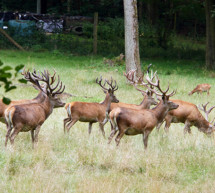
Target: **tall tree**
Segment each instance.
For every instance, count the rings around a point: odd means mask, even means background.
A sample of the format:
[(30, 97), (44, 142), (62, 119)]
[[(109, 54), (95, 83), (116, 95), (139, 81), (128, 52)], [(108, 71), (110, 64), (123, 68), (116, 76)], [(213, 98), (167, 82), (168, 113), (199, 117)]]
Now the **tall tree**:
[(141, 77), (142, 77), (141, 67), (140, 63), (139, 46), (139, 40), (138, 23), (137, 4), (137, 0), (124, 0), (124, 11), (125, 31), (125, 50), (126, 68), (126, 72), (130, 71), (131, 70), (137, 70), (136, 77), (134, 78)]
[(215, 0), (205, 0), (205, 4), (206, 20), (206, 66), (208, 69), (212, 69), (215, 70), (215, 16), (213, 15), (213, 11), (215, 4)]

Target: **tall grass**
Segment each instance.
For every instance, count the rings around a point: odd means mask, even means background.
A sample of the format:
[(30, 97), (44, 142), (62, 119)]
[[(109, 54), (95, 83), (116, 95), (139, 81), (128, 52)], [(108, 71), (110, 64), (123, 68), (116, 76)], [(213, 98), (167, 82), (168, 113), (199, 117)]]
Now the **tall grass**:
[[(55, 110), (41, 128), (38, 146), (35, 150), (31, 148), (31, 139), (29, 133), (21, 133), (16, 137), (14, 150), (4, 148), (4, 143), (6, 132), (5, 125), (0, 125), (0, 169), (0, 192), (118, 192), (215, 192), (215, 142), (213, 137), (209, 138), (193, 127), (191, 135), (184, 136), (183, 131), (184, 124), (172, 124), (167, 135), (162, 128), (159, 132), (154, 129), (149, 138), (148, 150), (144, 151), (141, 135), (135, 136), (124, 136), (121, 141), (120, 146), (116, 148), (114, 140), (107, 146), (107, 139), (103, 138), (98, 128), (98, 124), (94, 124), (92, 134), (88, 137), (87, 124), (78, 122), (71, 129), (69, 135), (63, 135), (63, 119), (67, 116), (64, 108)], [(105, 98), (101, 89), (95, 82), (96, 77), (101, 75), (107, 78), (113, 76), (117, 81), (120, 89), (115, 93), (120, 101), (131, 103), (140, 103), (143, 96), (127, 84), (122, 74), (124, 67), (107, 67), (102, 64), (102, 58), (73, 56), (54, 53), (26, 53), (11, 51), (0, 51), (0, 58), (4, 63), (9, 65), (24, 64), (31, 69), (35, 68), (39, 70), (48, 69), (55, 69), (66, 86), (66, 92), (77, 95), (77, 97), (69, 98), (65, 101), (91, 101), (100, 102)], [(167, 87), (169, 81), (171, 89), (177, 89), (177, 93), (174, 98), (189, 101), (195, 104), (200, 104), (210, 101), (214, 106), (214, 93), (215, 95), (213, 72), (209, 72), (200, 67), (201, 63), (197, 61), (152, 60), (147, 59), (142, 61), (144, 69), (149, 63), (153, 63), (153, 70), (157, 70), (161, 81), (162, 88)], [(37, 91), (30, 87), (18, 85), (17, 89), (5, 94), (12, 99), (21, 99), (32, 98), (37, 95)], [(210, 97), (205, 94), (188, 96), (188, 92), (199, 83), (210, 83), (212, 87)], [(107, 137), (110, 133), (110, 127), (108, 123), (105, 127)], [(213, 111), (210, 116), (211, 121), (215, 115)], [(93, 98), (86, 98), (82, 96), (88, 96)]]

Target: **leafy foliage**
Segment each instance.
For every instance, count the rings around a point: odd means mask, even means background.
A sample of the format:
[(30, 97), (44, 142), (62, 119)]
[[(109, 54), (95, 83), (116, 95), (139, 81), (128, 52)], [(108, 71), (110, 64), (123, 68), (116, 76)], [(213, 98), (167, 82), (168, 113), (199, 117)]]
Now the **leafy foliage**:
[[(3, 83), (5, 92), (8, 92), (16, 88), (16, 86), (12, 85), (12, 80), (11, 82), (12, 74), (11, 72), (10, 72), (13, 68), (9, 66), (3, 66), (3, 63), (0, 59), (0, 82), (2, 82)], [(15, 72), (14, 77), (18, 77), (17, 76), (20, 71), (20, 70), (25, 66), (21, 64), (21, 65), (16, 66), (14, 70), (15, 70)], [(10, 99), (6, 97), (3, 97), (3, 101), (5, 104), (9, 104), (10, 103)], [(26, 83), (27, 81), (23, 79), (19, 79), (18, 81), (22, 83)], [(2, 85), (3, 84), (0, 84), (0, 88)]]

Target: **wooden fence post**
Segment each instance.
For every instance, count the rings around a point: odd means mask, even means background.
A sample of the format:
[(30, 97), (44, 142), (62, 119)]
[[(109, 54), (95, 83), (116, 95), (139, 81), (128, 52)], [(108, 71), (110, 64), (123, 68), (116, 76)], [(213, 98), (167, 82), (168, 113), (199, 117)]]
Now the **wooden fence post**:
[(25, 51), (25, 49), (20, 45), (11, 37), (5, 32), (6, 31), (0, 28), (0, 33), (1, 33), (12, 43), (18, 48), (23, 51)]
[(97, 33), (98, 19), (98, 12), (95, 12), (94, 15), (94, 20), (93, 35), (93, 54), (96, 55), (97, 53)]

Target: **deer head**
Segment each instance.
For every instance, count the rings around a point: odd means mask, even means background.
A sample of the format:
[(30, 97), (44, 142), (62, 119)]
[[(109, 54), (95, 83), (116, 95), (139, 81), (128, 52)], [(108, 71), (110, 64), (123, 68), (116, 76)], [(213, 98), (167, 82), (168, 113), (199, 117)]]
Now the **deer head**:
[(168, 87), (164, 92), (160, 87), (160, 81), (155, 71), (154, 76), (156, 80), (156, 82), (154, 83), (151, 78), (150, 80), (148, 73), (146, 76), (146, 79), (148, 83), (152, 86), (157, 88), (160, 92), (159, 94), (155, 89), (153, 89), (150, 87), (148, 87), (148, 89), (155, 93), (157, 95), (162, 97), (161, 100), (166, 107), (167, 107), (169, 111), (174, 109), (178, 108), (179, 105), (176, 104), (170, 101), (169, 102), (169, 98), (175, 94), (177, 92), (175, 91), (174, 91), (169, 94), (166, 93), (169, 91), (169, 85), (168, 83)]
[[(97, 77), (96, 82), (96, 83), (100, 85), (100, 88), (101, 86), (103, 90), (106, 95), (109, 95), (110, 99), (110, 101), (114, 103), (118, 103), (119, 101), (114, 94), (114, 93), (118, 88), (117, 83), (116, 85), (116, 81), (113, 81), (112, 76), (110, 82), (109, 80), (105, 80), (104, 84), (102, 84), (102, 77), (100, 77), (99, 81)], [(106, 86), (105, 88), (106, 82), (107, 84), (109, 87), (110, 88), (106, 88)]]
[(209, 122), (209, 127), (208, 126), (207, 130), (202, 131), (205, 132), (205, 133), (210, 135), (215, 129), (215, 127), (214, 123), (215, 117), (210, 123), (209, 120), (209, 118), (208, 117), (210, 113), (215, 107), (215, 106), (213, 106), (207, 110), (207, 106), (209, 103), (208, 101), (204, 106), (202, 103), (202, 107), (199, 105), (197, 106), (198, 108), (199, 109), (205, 113), (205, 117), (208, 122)]
[[(54, 72), (54, 75), (50, 77), (50, 73), (46, 70), (40, 74), (40, 72), (37, 73), (35, 69), (34, 72), (32, 74), (28, 71), (26, 75), (25, 74), (25, 79), (29, 81), (35, 85), (42, 91), (44, 95), (48, 97), (50, 101), (50, 103), (54, 108), (63, 107), (65, 104), (60, 99), (58, 95), (62, 94), (64, 92), (65, 88), (60, 80), (59, 75), (58, 77), (58, 81), (56, 85), (54, 86), (52, 86), (54, 83), (56, 79), (55, 76), (56, 72)], [(42, 87), (41, 83), (38, 81), (41, 81), (45, 83)]]

